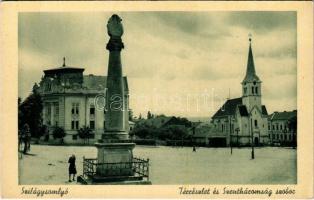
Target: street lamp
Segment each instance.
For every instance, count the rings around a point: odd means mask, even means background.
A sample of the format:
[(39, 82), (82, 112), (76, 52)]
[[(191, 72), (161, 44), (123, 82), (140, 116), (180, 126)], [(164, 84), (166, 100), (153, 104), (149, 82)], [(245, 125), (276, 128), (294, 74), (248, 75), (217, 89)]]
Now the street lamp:
[(254, 154), (254, 150), (253, 137), (253, 127), (251, 115), (249, 115), (250, 117), (250, 121), (251, 127), (250, 125), (251, 133), (251, 148), (252, 146), (251, 155), (251, 159), (254, 159), (255, 158)]
[(237, 134), (237, 147), (239, 147), (238, 136), (238, 134), (240, 130), (241, 129), (237, 128), (235, 130)]
[(232, 124), (234, 121), (234, 119), (232, 119), (231, 116), (229, 121), (230, 123), (230, 127), (229, 125), (230, 131), (229, 130), (230, 134), (230, 150), (231, 156), (233, 152), (232, 145)]

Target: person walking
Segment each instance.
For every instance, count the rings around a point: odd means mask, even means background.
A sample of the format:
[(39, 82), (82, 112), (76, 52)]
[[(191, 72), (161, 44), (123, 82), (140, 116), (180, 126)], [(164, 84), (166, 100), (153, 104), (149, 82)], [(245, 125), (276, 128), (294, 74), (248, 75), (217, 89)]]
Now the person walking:
[(23, 128), (22, 137), (24, 141), (24, 148), (23, 153), (26, 154), (30, 149), (30, 139), (31, 137), (29, 125), (27, 124), (28, 123), (24, 124)]
[[(76, 169), (76, 164), (75, 166), (76, 159), (74, 154), (71, 156), (70, 157), (68, 161), (69, 165), (69, 182), (73, 181), (72, 180), (75, 181), (75, 176), (77, 172)], [(71, 175), (73, 175), (73, 177), (71, 181), (71, 179)]]

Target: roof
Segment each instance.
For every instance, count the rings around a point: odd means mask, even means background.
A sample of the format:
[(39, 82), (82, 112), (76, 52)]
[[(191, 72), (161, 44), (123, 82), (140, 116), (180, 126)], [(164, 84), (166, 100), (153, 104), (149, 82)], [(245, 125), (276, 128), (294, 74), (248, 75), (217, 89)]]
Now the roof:
[(214, 114), (212, 118), (222, 117), (223, 116), (234, 115), (236, 111), (237, 105), (242, 105), (242, 98), (240, 97), (241, 98), (236, 98), (227, 100), (223, 106)]
[[(106, 87), (107, 80), (107, 76), (103, 76), (95, 75), (89, 74), (91, 75), (84, 75), (83, 78), (83, 86), (87, 88), (88, 89), (93, 90), (97, 90), (102, 89)], [(126, 75), (125, 77), (124, 75), (123, 79), (125, 90), (126, 91), (128, 91), (128, 83)]]
[(195, 129), (195, 135), (194, 133), (193, 137), (206, 137), (211, 131), (213, 126), (212, 123), (208, 122), (203, 122), (199, 124)]
[(293, 110), (293, 111), (276, 112), (273, 113), (271, 119), (272, 120), (289, 120), (293, 118), (297, 117), (297, 110)]
[(144, 125), (153, 126), (157, 128), (159, 128), (163, 126), (173, 118), (173, 117), (162, 116), (158, 116), (156, 117), (144, 120), (138, 121), (139, 126), (140, 125)]
[(238, 107), (240, 115), (243, 116), (248, 116), (248, 112), (246, 106), (244, 105), (239, 105)]
[(45, 74), (50, 73), (55, 73), (59, 72), (60, 73), (77, 71), (75, 72), (82, 72), (86, 69), (82, 68), (80, 68), (68, 66), (60, 66), (62, 67), (53, 68), (45, 70), (44, 71)]
[(250, 38), (250, 42), (248, 56), (247, 68), (245, 77), (243, 81), (244, 82), (260, 81), (259, 77), (256, 74), (254, 62), (252, 50), (251, 44), (251, 40)]
[(83, 86), (87, 88), (88, 89), (93, 90), (97, 90), (103, 88), (101, 89), (105, 88), (107, 80), (107, 76), (102, 76), (88, 75), (84, 75), (83, 78)]
[(262, 114), (264, 115), (268, 115), (268, 113), (265, 105), (262, 105)]

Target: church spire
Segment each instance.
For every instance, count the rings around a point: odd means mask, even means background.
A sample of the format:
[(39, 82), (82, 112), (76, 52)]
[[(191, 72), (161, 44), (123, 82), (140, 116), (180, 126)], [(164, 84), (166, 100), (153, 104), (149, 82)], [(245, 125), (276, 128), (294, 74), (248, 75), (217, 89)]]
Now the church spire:
[(252, 48), (251, 41), (252, 43), (251, 35), (249, 35), (249, 48), (248, 57), (247, 66), (246, 75), (243, 81), (243, 82), (248, 81), (253, 81), (251, 80), (259, 81), (259, 77), (256, 74), (254, 62), (252, 50)]

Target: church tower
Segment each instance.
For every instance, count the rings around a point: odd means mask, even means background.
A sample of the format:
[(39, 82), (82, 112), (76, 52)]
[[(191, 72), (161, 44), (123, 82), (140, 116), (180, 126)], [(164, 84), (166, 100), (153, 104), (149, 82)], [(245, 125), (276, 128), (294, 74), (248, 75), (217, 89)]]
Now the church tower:
[(252, 40), (253, 39), (249, 38), (249, 48), (247, 66), (246, 74), (244, 79), (241, 84), (242, 84), (242, 104), (246, 106), (248, 110), (249, 114), (255, 106), (256, 107), (261, 111), (261, 82), (259, 78), (256, 74), (253, 56), (252, 49)]

